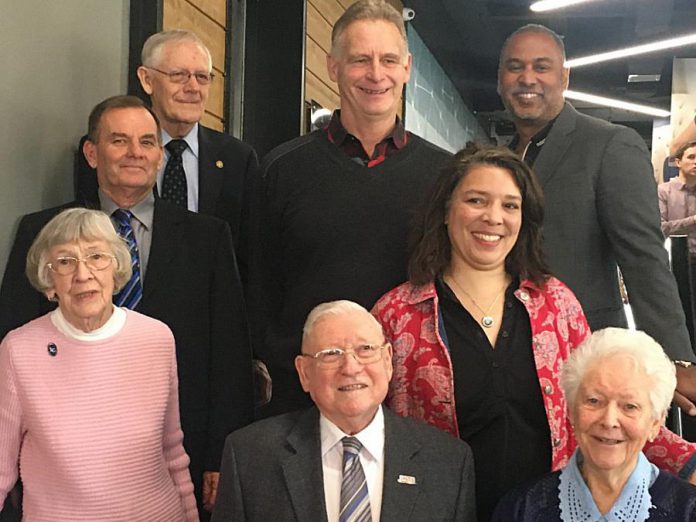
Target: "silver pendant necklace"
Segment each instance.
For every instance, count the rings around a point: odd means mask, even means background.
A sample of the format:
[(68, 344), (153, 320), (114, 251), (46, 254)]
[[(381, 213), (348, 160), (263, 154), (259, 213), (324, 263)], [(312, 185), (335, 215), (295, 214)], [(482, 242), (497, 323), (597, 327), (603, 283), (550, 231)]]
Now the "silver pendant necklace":
[(495, 324), (495, 320), (490, 314), (490, 312), (497, 302), (500, 297), (504, 292), (507, 287), (507, 283), (504, 285), (491, 304), (485, 311), (481, 308), (475, 300), (465, 289), (460, 286), (453, 276), (450, 276), (451, 281), (453, 282), (455, 286), (467, 296), (474, 305), (483, 315), (480, 320), (480, 323), (486, 328), (492, 328)]

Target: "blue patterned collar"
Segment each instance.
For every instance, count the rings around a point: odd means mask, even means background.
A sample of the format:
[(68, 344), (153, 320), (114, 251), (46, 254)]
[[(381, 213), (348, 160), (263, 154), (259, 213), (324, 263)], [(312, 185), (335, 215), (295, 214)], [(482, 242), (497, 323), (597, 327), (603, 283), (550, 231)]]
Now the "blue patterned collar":
[(635, 468), (629, 477), (618, 499), (606, 515), (600, 513), (580, 472), (579, 466), (582, 462), (582, 455), (578, 447), (575, 451), (568, 464), (560, 474), (559, 491), (561, 518), (562, 522), (643, 522), (647, 520), (652, 503), (649, 489), (658, 477), (659, 470), (645, 458), (642, 452), (639, 453), (638, 460)]

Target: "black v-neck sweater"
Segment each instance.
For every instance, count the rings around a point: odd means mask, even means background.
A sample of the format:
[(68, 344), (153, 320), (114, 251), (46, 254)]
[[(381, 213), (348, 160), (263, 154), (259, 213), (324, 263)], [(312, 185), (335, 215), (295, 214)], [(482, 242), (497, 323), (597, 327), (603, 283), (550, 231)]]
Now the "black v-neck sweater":
[(304, 404), (293, 362), (300, 348), (302, 326), (309, 311), (317, 304), (335, 299), (350, 299), (369, 309), (382, 294), (406, 280), (407, 240), (413, 216), (450, 154), (412, 134), (405, 147), (379, 164), (369, 168), (352, 160), (328, 140), (325, 131), (317, 131), (280, 146), (270, 153), (262, 162), (263, 187), (259, 210), (259, 232), (251, 270), (249, 295), (255, 355), (269, 365), (273, 379), (275, 404), (288, 403), (273, 412), (288, 411), (299, 400), (298, 407)]

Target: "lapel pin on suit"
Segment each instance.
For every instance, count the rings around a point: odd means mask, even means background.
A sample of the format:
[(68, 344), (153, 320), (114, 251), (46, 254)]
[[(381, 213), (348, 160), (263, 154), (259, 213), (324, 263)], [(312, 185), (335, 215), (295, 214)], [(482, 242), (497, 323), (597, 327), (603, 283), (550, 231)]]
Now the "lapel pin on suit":
[(223, 161), (219, 160), (217, 160), (215, 164), (218, 169), (222, 169), (224, 166), (224, 165)]
[(416, 479), (414, 476), (406, 475), (399, 475), (397, 479), (397, 482), (402, 484), (415, 485), (416, 483)]

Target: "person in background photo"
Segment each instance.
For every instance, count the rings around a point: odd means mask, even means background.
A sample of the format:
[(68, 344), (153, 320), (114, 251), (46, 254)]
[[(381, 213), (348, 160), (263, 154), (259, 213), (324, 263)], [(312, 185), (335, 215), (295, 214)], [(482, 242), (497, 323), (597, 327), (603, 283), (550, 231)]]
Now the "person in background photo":
[(687, 235), (690, 275), (692, 308), (693, 310), (696, 298), (696, 140), (686, 143), (679, 148), (674, 155), (674, 160), (679, 172), (678, 176), (658, 186), (658, 195), (662, 230), (665, 237), (672, 235)]
[(675, 368), (655, 341), (645, 333), (615, 328), (608, 328), (594, 333), (569, 358), (562, 371), (561, 384), (568, 404), (571, 420), (578, 446), (563, 470), (548, 474), (532, 485), (519, 488), (506, 496), (499, 505), (493, 518), (494, 522), (544, 522), (554, 520), (565, 522), (608, 520), (639, 522), (650, 521), (696, 521), (696, 487), (658, 468), (649, 462), (642, 450), (647, 442), (655, 439), (668, 412), (676, 384)]
[(102, 520), (155, 522), (198, 521), (198, 516), (179, 417), (178, 384), (174, 337), (166, 324), (113, 304), (111, 297), (129, 282), (132, 273), (129, 249), (115, 231), (108, 216), (99, 211), (76, 208), (63, 211), (46, 224), (33, 243), (26, 260), (26, 275), (37, 290), (59, 305), (57, 309), (9, 333), (0, 346), (0, 503), (20, 476), (23, 483), (23, 520), (45, 520), (70, 522)]
[[(372, 309), (394, 350), (394, 374), (386, 404), (399, 415), (417, 417), (464, 440), (472, 447), (475, 461), (478, 522), (487, 522), (500, 498), (514, 486), (564, 466), (576, 447), (559, 382), (559, 371), (567, 357), (590, 333), (582, 308), (571, 291), (548, 271), (541, 246), (544, 214), (542, 192), (531, 169), (513, 152), (504, 148), (473, 144), (454, 155), (428, 196), (414, 228), (409, 266), (409, 281), (386, 293)], [(691, 473), (686, 464), (696, 448), (666, 431), (652, 443), (657, 447), (652, 458), (663, 468)]]

